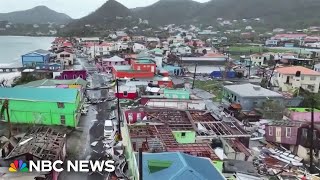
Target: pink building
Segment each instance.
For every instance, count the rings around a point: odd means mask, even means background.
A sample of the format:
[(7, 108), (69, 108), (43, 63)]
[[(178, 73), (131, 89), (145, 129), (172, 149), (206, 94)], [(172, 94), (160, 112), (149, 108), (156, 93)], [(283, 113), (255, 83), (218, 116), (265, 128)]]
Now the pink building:
[(55, 79), (68, 79), (66, 80), (81, 78), (85, 80), (86, 80), (87, 76), (87, 71), (85, 70), (65, 70), (61, 72), (59, 76), (55, 76)]
[[(311, 122), (311, 109), (309, 108), (290, 108), (286, 111), (286, 115), (292, 120), (295, 121), (307, 122)], [(314, 112), (314, 122), (316, 123), (320, 123), (320, 111), (319, 109), (315, 109)]]

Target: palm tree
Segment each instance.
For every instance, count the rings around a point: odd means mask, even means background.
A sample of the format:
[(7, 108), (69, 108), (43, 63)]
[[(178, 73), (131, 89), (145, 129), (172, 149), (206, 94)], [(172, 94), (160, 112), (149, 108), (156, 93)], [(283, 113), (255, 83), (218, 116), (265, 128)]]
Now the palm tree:
[[(5, 119), (4, 115), (5, 113), (4, 113), (6, 109), (7, 121), (8, 119), (9, 129), (9, 134), (8, 139), (12, 138), (11, 137), (11, 128), (12, 130), (11, 125), (9, 111), (9, 103), (8, 99), (7, 99), (3, 100), (3, 101), (0, 113), (0, 119), (3, 119), (1, 118)], [(1, 102), (1, 98), (0, 100)]]

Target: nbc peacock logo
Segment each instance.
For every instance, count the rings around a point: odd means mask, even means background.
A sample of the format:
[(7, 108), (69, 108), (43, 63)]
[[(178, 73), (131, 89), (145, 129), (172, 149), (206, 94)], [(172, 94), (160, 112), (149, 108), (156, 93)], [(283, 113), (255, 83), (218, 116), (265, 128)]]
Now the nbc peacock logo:
[(21, 160), (14, 160), (14, 162), (10, 164), (9, 171), (10, 172), (28, 172), (29, 170), (26, 163)]

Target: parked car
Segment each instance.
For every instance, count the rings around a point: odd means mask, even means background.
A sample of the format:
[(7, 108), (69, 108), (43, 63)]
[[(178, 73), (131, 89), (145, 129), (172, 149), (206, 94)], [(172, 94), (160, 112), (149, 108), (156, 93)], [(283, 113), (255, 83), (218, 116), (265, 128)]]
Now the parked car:
[(112, 120), (105, 120), (104, 131), (104, 137), (108, 139), (110, 139), (114, 131), (114, 125)]

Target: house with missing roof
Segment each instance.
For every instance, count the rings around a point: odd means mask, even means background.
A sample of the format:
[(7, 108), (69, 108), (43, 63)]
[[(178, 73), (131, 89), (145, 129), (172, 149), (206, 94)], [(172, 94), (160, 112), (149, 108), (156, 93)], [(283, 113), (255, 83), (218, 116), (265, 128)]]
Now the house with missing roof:
[(320, 72), (315, 71), (301, 66), (292, 66), (290, 67), (285, 67), (276, 69), (272, 81), (272, 85), (280, 88), (281, 91), (289, 91), (293, 92), (298, 89), (302, 88), (309, 91), (314, 93), (318, 93), (319, 91), (320, 79)]
[[(0, 107), (2, 106), (2, 102), (5, 98), (9, 100), (9, 114), (11, 123), (26, 124), (58, 125), (70, 127), (76, 127), (78, 124), (80, 116), (79, 110), (80, 106), (80, 94), (77, 89), (49, 88), (24, 88), (18, 87), (16, 88), (0, 88)], [(3, 119), (6, 121), (9, 119), (5, 111)]]
[(257, 86), (249, 83), (247, 84), (232, 85), (224, 86), (223, 89), (223, 99), (232, 104), (237, 104), (241, 105), (241, 110), (244, 111), (251, 111), (255, 108), (262, 107), (263, 105), (267, 100), (271, 100), (275, 101), (279, 104), (285, 105), (284, 104), (284, 97), (280, 94), (276, 92), (266, 89), (260, 86)]
[(5, 155), (4, 159), (1, 159), (0, 164), (0, 179), (20, 180), (22, 179), (26, 180), (35, 179), (45, 179), (58, 180), (59, 174), (60, 173), (53, 170), (49, 172), (15, 173), (7, 173), (11, 163), (16, 160), (25, 162), (32, 161), (38, 161), (45, 160), (53, 162), (59, 160), (63, 162), (66, 156), (66, 136), (63, 132), (57, 131), (48, 127), (34, 127), (29, 130), (16, 145), (10, 153)]
[[(148, 108), (144, 106), (141, 106), (136, 108), (126, 109), (123, 111), (124, 123), (124, 127), (122, 132), (122, 137), (127, 140), (124, 144), (126, 147), (125, 151), (130, 171), (133, 177), (138, 177), (137, 154), (140, 149), (144, 153), (180, 152), (188, 154), (195, 157), (204, 158), (208, 158), (212, 161), (219, 164), (223, 158), (220, 153), (215, 152), (217, 147), (207, 142), (211, 142), (212, 138), (223, 138), (227, 139), (238, 140), (246, 147), (248, 148), (250, 136), (237, 122), (232, 121), (226, 122), (217, 120), (213, 115), (204, 111), (190, 110), (181, 110), (169, 108)], [(180, 179), (179, 176), (175, 177), (173, 173), (173, 179)], [(166, 158), (161, 159), (166, 160)]]
[(215, 168), (211, 160), (207, 158), (196, 157), (184, 153), (176, 152), (165, 152), (163, 153), (143, 153), (142, 157), (142, 170), (143, 176), (142, 176), (144, 180), (164, 180), (162, 179), (171, 180), (185, 180), (190, 179), (213, 180), (211, 179), (218, 180), (225, 180), (224, 176)]

